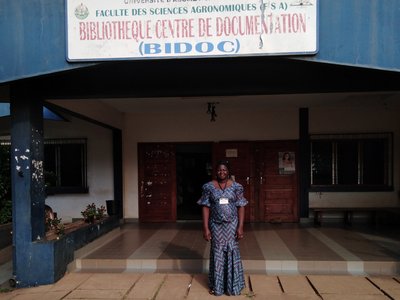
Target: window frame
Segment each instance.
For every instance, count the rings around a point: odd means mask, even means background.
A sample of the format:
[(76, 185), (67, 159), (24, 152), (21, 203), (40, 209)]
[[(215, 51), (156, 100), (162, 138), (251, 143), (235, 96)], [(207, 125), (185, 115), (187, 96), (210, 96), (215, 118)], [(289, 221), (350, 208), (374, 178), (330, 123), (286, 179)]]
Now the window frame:
[[(46, 186), (45, 189), (47, 195), (64, 194), (78, 194), (80, 193), (85, 194), (89, 193), (88, 180), (87, 176), (88, 170), (87, 161), (87, 144), (88, 138), (50, 138), (48, 139), (44, 139), (44, 145), (52, 143), (56, 145), (69, 144), (83, 144), (82, 163), (81, 169), (82, 175), (82, 186), (58, 186), (52, 187)], [(3, 135), (0, 139), (0, 144), (4, 146), (6, 145), (11, 147), (11, 142), (9, 136), (5, 137)], [(44, 163), (43, 171), (45, 172), (46, 157), (43, 157)]]
[[(44, 145), (49, 145), (51, 144), (56, 146), (61, 147), (61, 145), (74, 144), (83, 144), (82, 155), (82, 163), (81, 167), (82, 185), (80, 186), (46, 186), (46, 191), (47, 195), (62, 194), (68, 194), (87, 193), (89, 192), (88, 183), (87, 185), (88, 180), (87, 175), (87, 138), (54, 138), (50, 139), (44, 139)], [(46, 157), (44, 157), (44, 172), (46, 167)], [(60, 181), (59, 177), (57, 177), (57, 181)], [(62, 159), (59, 156), (58, 159)]]
[[(357, 133), (335, 134), (310, 134), (310, 177), (309, 192), (353, 192), (392, 191), (394, 190), (393, 181), (393, 132), (384, 132), (380, 133)], [(378, 138), (384, 139), (386, 144), (385, 150), (386, 150), (384, 159), (385, 183), (380, 185), (364, 184), (361, 183), (363, 166), (362, 159), (362, 141), (370, 139), (380, 139)], [(342, 185), (338, 184), (337, 155), (337, 143), (346, 140), (356, 140), (358, 146), (357, 155), (358, 159), (357, 163), (358, 169), (357, 184)], [(332, 167), (331, 184), (313, 184), (313, 142), (318, 140), (331, 141), (332, 157)]]

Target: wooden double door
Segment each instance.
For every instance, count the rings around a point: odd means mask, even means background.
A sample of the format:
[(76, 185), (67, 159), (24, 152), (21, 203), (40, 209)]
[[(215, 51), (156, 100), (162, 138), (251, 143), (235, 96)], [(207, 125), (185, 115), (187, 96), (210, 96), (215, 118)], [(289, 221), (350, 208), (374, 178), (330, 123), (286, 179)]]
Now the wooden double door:
[[(246, 207), (245, 222), (298, 222), (298, 176), (297, 141), (261, 141), (259, 142), (221, 142), (212, 144), (212, 166), (220, 159), (225, 159), (229, 161), (234, 179), (245, 187), (245, 196), (249, 203)], [(139, 218), (141, 222), (176, 222), (177, 200), (176, 155), (174, 143), (148, 143), (139, 145)], [(284, 159), (286, 155), (290, 155), (291, 165), (284, 165)]]

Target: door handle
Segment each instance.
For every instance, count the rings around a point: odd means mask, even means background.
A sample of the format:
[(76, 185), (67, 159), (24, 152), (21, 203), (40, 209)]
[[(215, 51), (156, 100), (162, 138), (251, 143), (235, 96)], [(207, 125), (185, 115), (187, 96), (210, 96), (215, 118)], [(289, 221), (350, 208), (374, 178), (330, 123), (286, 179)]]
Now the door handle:
[(260, 184), (263, 184), (263, 176), (260, 176)]
[(246, 182), (248, 186), (250, 183), (250, 177), (246, 177)]
[(140, 190), (140, 192), (143, 196), (144, 192), (144, 181), (141, 181)]

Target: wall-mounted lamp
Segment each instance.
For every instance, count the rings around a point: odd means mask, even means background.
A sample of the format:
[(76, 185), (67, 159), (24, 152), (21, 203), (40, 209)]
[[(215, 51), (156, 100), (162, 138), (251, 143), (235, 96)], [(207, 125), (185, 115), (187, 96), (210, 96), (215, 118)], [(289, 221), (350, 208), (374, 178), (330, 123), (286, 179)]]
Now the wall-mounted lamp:
[(220, 103), (218, 102), (208, 102), (207, 105), (207, 111), (206, 113), (211, 115), (210, 120), (212, 122), (216, 121), (217, 114), (216, 113), (216, 105)]

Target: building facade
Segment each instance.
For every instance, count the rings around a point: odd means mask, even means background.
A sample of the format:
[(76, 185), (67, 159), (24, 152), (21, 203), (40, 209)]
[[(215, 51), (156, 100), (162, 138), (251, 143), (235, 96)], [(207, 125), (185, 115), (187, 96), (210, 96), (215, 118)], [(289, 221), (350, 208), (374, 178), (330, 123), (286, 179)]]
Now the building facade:
[[(34, 284), (23, 266), (27, 262), (22, 249), (27, 246), (35, 253), (34, 241), (44, 236), (44, 205), (48, 203), (66, 222), (81, 217), (80, 213), (87, 204), (94, 203), (101, 205), (111, 199), (116, 201), (118, 216), (126, 221), (137, 220), (144, 222), (174, 222), (178, 220), (200, 219), (199, 211), (195, 205), (202, 184), (213, 176), (212, 167), (216, 160), (223, 158), (231, 161), (235, 179), (244, 185), (250, 204), (246, 213), (247, 222), (298, 222), (312, 217), (312, 207), (395, 207), (399, 205), (399, 122), (400, 98), (398, 87), (400, 61), (397, 10), (399, 1), (348, 1), (318, 1), (318, 52), (305, 55), (272, 55), (153, 59), (74, 61), (67, 61), (67, 24), (64, 1), (1, 1), (0, 34), (1, 38), (0, 101), (10, 104), (11, 117), (0, 120), (0, 134), (11, 141), (12, 161), (14, 220), (14, 233), (19, 236), (14, 242), (14, 270), (21, 287)], [(44, 171), (58, 171), (57, 183), (48, 183), (38, 162), (48, 161), (53, 152), (55, 166), (66, 165), (66, 170), (46, 165)], [(48, 107), (64, 117), (62, 121), (42, 120), (42, 106)], [(70, 161), (61, 155), (72, 143), (77, 154)], [(285, 153), (291, 154), (292, 164), (289, 168), (282, 166)], [(54, 277), (43, 275), (42, 283), (52, 281)], [(77, 173), (67, 174), (74, 162)], [(46, 183), (52, 187), (46, 196)], [(63, 183), (60, 177), (72, 179)]]

